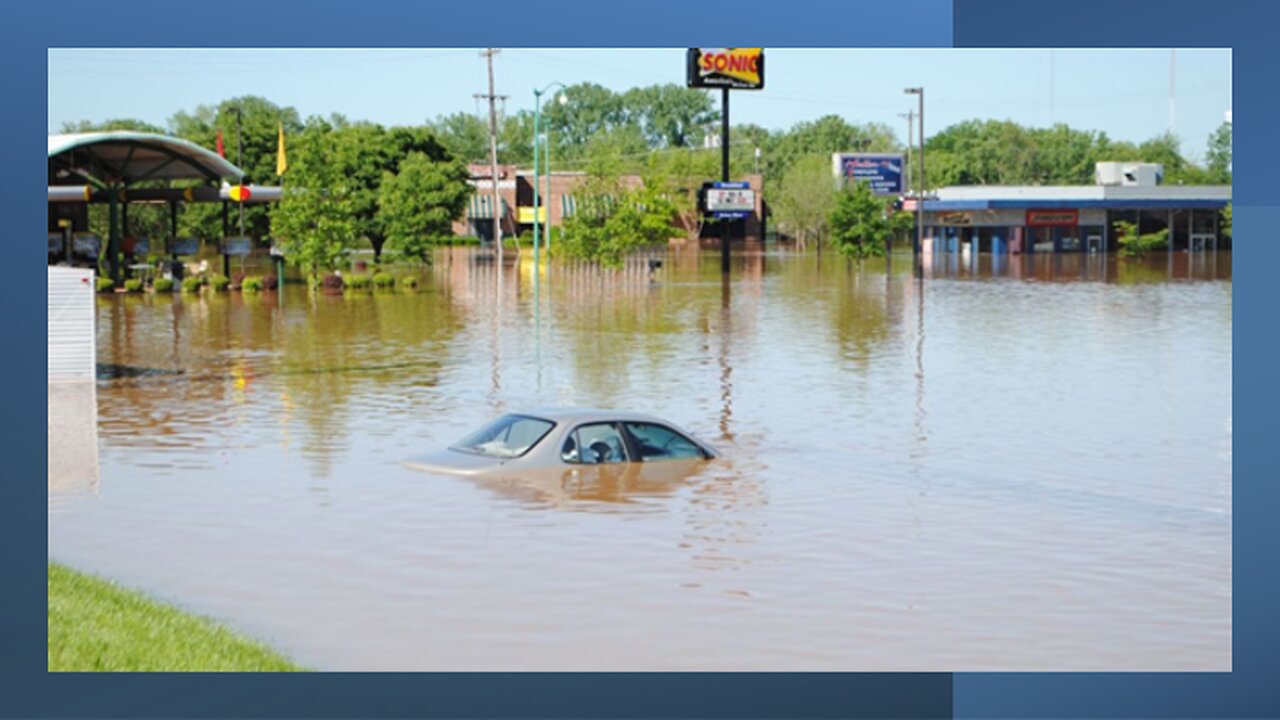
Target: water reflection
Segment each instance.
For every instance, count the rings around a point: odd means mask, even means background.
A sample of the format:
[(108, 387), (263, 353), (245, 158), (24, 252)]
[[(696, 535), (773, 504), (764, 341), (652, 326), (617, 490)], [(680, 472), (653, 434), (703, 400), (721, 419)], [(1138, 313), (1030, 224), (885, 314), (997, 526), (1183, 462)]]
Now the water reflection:
[[(643, 261), (617, 271), (553, 263), (534, 289), (526, 256), (499, 266), (464, 251), (442, 252), (417, 291), (313, 295), (291, 285), (282, 294), (99, 298), (101, 492), (56, 503), (51, 485), (50, 554), (237, 621), (325, 669), (688, 669), (847, 670), (1062, 669), (1065, 657), (1091, 669), (1222, 668), (1230, 661), (1231, 256), (1160, 254), (1137, 262), (1097, 256), (930, 257), (918, 282), (909, 255), (852, 265), (837, 255), (773, 251), (735, 256), (727, 283), (717, 253), (671, 252), (654, 274)], [(604, 405), (665, 416), (715, 443), (726, 457), (706, 464), (601, 467), (480, 481), (405, 470), (399, 461), (449, 444), (502, 412), (540, 407)], [(540, 611), (511, 612), (513, 596)]]

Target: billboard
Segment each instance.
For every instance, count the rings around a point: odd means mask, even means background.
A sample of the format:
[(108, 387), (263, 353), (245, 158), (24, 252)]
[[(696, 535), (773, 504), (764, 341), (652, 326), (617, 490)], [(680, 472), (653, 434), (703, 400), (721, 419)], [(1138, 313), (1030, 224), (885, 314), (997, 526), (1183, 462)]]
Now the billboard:
[(755, 211), (755, 192), (745, 180), (739, 182), (714, 182), (704, 184), (702, 194), (703, 212), (718, 218), (746, 218)]
[(755, 90), (764, 88), (764, 54), (762, 48), (689, 48), (687, 58), (687, 86), (691, 88), (722, 88)]
[(834, 153), (833, 158), (833, 173), (842, 186), (850, 179), (868, 183), (876, 195), (902, 195), (905, 191), (904, 176), (904, 158), (903, 154), (883, 153)]

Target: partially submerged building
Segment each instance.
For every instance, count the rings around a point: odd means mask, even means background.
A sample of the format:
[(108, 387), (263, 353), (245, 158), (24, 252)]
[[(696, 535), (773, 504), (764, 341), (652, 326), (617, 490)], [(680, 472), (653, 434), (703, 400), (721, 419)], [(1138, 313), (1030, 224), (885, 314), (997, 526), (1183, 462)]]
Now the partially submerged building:
[[(1231, 186), (1164, 185), (1161, 165), (1144, 163), (1097, 163), (1093, 186), (957, 186), (941, 188), (924, 202), (925, 251), (940, 252), (976, 251), (986, 253), (1082, 252), (1112, 252), (1118, 249), (1116, 224), (1122, 221), (1136, 224), (1141, 235), (1168, 229), (1171, 251), (1209, 251), (1230, 249), (1231, 239), (1221, 231), (1220, 213), (1231, 201)], [(907, 201), (905, 208), (914, 211), (914, 201)]]

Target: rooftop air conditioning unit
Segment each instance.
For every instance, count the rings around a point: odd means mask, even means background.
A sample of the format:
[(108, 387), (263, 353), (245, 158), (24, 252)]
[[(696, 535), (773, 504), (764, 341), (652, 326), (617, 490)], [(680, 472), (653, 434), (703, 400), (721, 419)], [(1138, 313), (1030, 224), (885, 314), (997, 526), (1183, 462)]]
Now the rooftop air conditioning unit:
[(1098, 162), (1095, 167), (1095, 179), (1097, 185), (1110, 186), (1153, 187), (1160, 184), (1163, 180), (1163, 168), (1161, 164), (1155, 163), (1120, 162)]

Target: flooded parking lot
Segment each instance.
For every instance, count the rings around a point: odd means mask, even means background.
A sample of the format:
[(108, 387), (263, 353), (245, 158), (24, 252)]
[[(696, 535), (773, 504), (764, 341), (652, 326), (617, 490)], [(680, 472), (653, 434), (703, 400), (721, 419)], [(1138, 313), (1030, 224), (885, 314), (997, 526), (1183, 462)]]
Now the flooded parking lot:
[[(528, 259), (504, 270), (459, 252), (442, 254), (417, 291), (310, 296), (300, 285), (258, 296), (99, 297), (98, 479), (86, 487), (49, 487), (49, 557), (128, 583), (267, 640), (305, 665), (332, 670), (1224, 670), (1231, 668), (1231, 255), (1182, 253), (1133, 263), (1100, 256), (938, 257), (917, 283), (907, 257), (852, 266), (831, 254), (737, 254), (731, 282), (721, 282), (718, 254), (671, 253), (652, 278), (642, 264), (619, 274), (558, 266), (534, 287)], [(723, 451), (724, 459), (650, 477), (602, 470), (568, 481), (495, 482), (426, 474), (400, 464), (408, 457), (452, 443), (500, 413), (541, 406), (603, 406), (649, 412), (685, 426)]]

